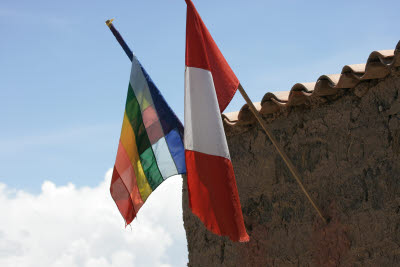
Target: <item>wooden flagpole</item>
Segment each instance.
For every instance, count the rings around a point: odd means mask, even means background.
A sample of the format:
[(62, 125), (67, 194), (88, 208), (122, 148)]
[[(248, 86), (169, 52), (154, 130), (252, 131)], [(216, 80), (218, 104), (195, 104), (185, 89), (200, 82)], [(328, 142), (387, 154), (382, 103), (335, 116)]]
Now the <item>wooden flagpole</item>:
[[(266, 124), (245, 91), (240, 83), (238, 89), (248, 105), (250, 109), (273, 144), (284, 161), (305, 195), (319, 215), (324, 222), (327, 223), (326, 218), (322, 214), (322, 213), (309, 194), (301, 182), (300, 177), (296, 169), (286, 154), (280, 146), (272, 134), (268, 129)], [(115, 28), (112, 23), (113, 19), (105, 21), (107, 26), (108, 26), (115, 37), (120, 44), (131, 61), (132, 61), (133, 55), (132, 51), (130, 49), (120, 34)]]
[(275, 138), (270, 131), (269, 131), (265, 122), (255, 107), (253, 103), (248, 96), (241, 84), (240, 83), (238, 89), (248, 105), (250, 109), (271, 141), (284, 161), (297, 182), (309, 201), (317, 212), (321, 219), (326, 223), (328, 222), (322, 213), (309, 194), (301, 182), (300, 177), (296, 169), (292, 163)]
[(123, 49), (130, 60), (132, 61), (133, 57), (133, 53), (128, 46), (120, 34), (116, 29), (112, 23), (114, 19), (110, 19), (105, 22), (108, 27), (115, 37)]

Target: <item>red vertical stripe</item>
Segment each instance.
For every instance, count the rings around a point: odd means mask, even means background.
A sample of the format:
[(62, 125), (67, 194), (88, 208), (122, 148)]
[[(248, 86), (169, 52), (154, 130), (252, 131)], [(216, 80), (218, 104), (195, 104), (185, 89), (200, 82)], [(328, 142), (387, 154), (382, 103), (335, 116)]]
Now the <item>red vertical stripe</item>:
[[(126, 189), (126, 193), (121, 190), (120, 188), (116, 189), (119, 192), (121, 192), (122, 198), (126, 198), (126, 195), (128, 195), (131, 202), (130, 207), (133, 211), (131, 217), (131, 213), (124, 211), (128, 208), (123, 205), (128, 205), (127, 201), (122, 202), (119, 206), (117, 202), (117, 205), (121, 212), (122, 216), (124, 217), (127, 224), (130, 224), (143, 204), (144, 203), (141, 197), (137, 184), (135, 173), (125, 149), (120, 141), (119, 145), (114, 170), (113, 176), (119, 177), (120, 181), (116, 184), (111, 186), (111, 190), (113, 190), (113, 186), (118, 187), (123, 187), (118, 183), (123, 183)], [(119, 208), (121, 204), (122, 208)], [(124, 213), (120, 210), (122, 209)]]
[(164, 133), (161, 127), (161, 123), (160, 123), (158, 115), (154, 107), (153, 106), (149, 106), (142, 112), (143, 122), (144, 124), (151, 144), (155, 144), (160, 138), (164, 136)]
[(186, 0), (187, 4), (187, 14), (186, 37), (186, 66), (205, 69), (211, 71), (221, 113), (223, 112), (233, 97), (239, 85), (239, 81), (222, 54), (213, 39), (198, 13), (193, 4), (190, 0)]
[(126, 223), (126, 225), (134, 219), (136, 215), (135, 209), (133, 207), (132, 201), (129, 193), (116, 168), (114, 167), (111, 184), (110, 189), (110, 193)]
[(249, 240), (244, 224), (233, 168), (230, 160), (223, 157), (208, 155), (200, 152), (185, 150), (189, 198), (189, 203), (193, 213), (199, 217), (204, 223), (207, 228), (216, 234), (228, 236), (234, 241), (238, 241), (245, 242)]
[[(195, 71), (191, 77), (187, 71), (185, 85), (185, 149), (192, 149), (185, 152), (190, 208), (203, 222), (208, 229), (217, 234), (229, 236), (231, 240), (244, 242), (249, 240), (244, 224), (233, 168), (231, 163), (220, 116), (220, 112), (224, 110), (231, 100), (239, 85), (239, 81), (218, 48), (191, 1), (187, 0), (186, 47), (186, 62), (187, 69), (200, 69), (210, 73), (212, 80), (201, 72)], [(202, 122), (201, 130), (193, 117)], [(197, 99), (203, 100), (201, 105), (196, 105)], [(210, 116), (214, 116), (214, 120), (210, 120)], [(194, 116), (200, 114), (204, 116)]]

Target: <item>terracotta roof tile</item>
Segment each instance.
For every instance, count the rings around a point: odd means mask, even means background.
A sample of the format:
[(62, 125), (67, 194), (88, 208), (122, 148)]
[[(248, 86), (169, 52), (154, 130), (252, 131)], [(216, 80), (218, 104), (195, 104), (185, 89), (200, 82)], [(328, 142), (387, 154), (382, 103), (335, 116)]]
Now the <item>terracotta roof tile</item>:
[[(308, 83), (297, 83), (292, 87), (290, 91), (272, 92), (266, 93), (260, 102), (254, 103), (256, 107), (262, 115), (273, 114), (278, 112), (287, 107), (301, 105), (313, 100), (317, 99), (322, 102), (326, 101), (326, 97), (338, 97), (341, 90), (354, 88), (359, 83), (365, 80), (380, 79), (385, 77), (390, 73), (392, 68), (400, 66), (400, 40), (394, 50), (387, 50), (373, 51), (369, 56), (366, 64), (362, 64), (344, 65), (341, 74), (321, 75), (316, 82)], [(249, 109), (246, 103), (240, 111), (228, 113), (222, 115), (224, 124), (230, 126), (240, 126), (255, 124), (255, 118)]]

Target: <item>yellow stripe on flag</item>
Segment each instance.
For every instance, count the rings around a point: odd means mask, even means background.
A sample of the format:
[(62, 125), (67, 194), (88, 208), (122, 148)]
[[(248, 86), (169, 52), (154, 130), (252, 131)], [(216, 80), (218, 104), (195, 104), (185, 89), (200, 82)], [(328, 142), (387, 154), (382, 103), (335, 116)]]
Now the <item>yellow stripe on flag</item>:
[(131, 162), (136, 175), (137, 183), (143, 202), (145, 202), (149, 195), (151, 194), (152, 190), (148, 182), (143, 170), (140, 160), (138, 152), (136, 143), (136, 139), (130, 123), (126, 113), (124, 113), (124, 118), (122, 127), (120, 140), (128, 155)]

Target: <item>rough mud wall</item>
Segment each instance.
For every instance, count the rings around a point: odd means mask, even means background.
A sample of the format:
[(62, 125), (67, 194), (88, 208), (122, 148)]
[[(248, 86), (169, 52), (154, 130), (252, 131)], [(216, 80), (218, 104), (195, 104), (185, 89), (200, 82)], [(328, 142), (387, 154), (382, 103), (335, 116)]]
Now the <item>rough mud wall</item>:
[(188, 209), (186, 181), (183, 190), (183, 212), (189, 252), (189, 266), (400, 266), (400, 70), (396, 69), (385, 79), (362, 82), (354, 90), (344, 90), (339, 98), (320, 104), (317, 98), (311, 105), (295, 107), (266, 119), (275, 136), (300, 172), (304, 184), (316, 202), (332, 220), (327, 226), (322, 223), (263, 131), (257, 125), (249, 128), (226, 128), (229, 146), (236, 177), (246, 227), (251, 239), (249, 243), (234, 243), (225, 238), (211, 234)]

